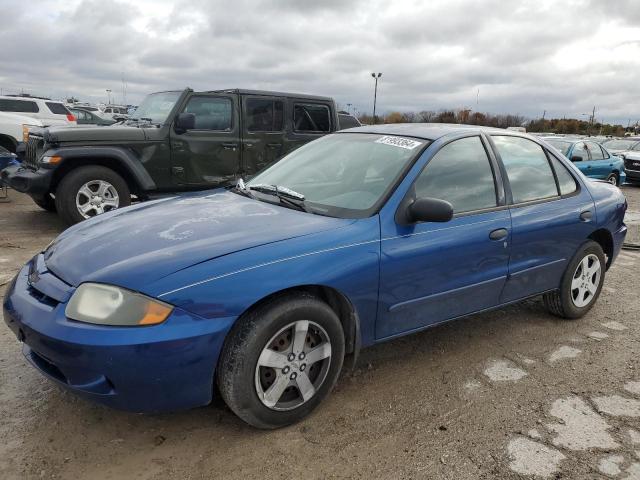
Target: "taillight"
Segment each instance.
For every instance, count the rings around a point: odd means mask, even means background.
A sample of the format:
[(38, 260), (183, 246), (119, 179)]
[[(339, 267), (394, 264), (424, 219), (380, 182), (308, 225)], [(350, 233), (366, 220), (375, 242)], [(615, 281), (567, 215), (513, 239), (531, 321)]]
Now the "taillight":
[(71, 122), (75, 122), (76, 121), (76, 117), (72, 114), (70, 113), (66, 115), (67, 120)]

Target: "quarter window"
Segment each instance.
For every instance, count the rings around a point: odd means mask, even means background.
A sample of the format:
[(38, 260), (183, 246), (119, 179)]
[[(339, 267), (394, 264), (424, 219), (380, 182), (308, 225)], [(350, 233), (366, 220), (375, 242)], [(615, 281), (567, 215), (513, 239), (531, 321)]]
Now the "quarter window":
[(430, 197), (448, 201), (452, 204), (455, 214), (497, 206), (497, 200), (493, 172), (487, 154), (479, 137), (475, 136), (454, 141), (446, 145), (434, 155), (416, 181), (415, 186), (416, 197)]
[(556, 158), (552, 155), (550, 155), (551, 160), (555, 171), (559, 186), (561, 195), (568, 195), (575, 192), (577, 189), (577, 185), (575, 179), (561, 161)]
[(56, 114), (63, 115), (67, 115), (70, 113), (64, 105), (60, 103), (50, 102), (45, 102), (51, 113)]
[(326, 105), (304, 104), (294, 104), (294, 131), (300, 132), (323, 133), (327, 133), (331, 131), (331, 125), (330, 110)]
[(232, 104), (229, 98), (195, 96), (190, 98), (183, 112), (195, 114), (195, 130), (230, 131), (232, 128)]
[(541, 146), (532, 141), (525, 138), (512, 136), (492, 136), (493, 140), (499, 153), (507, 173), (514, 203), (519, 203), (552, 197), (558, 195), (555, 179), (547, 157)]
[(7, 99), (0, 99), (0, 111), (9, 112), (34, 113), (39, 112), (39, 108), (36, 102), (32, 101), (19, 100)]
[(250, 98), (246, 102), (247, 108), (247, 130), (250, 132), (280, 132), (283, 128), (283, 102), (278, 100)]

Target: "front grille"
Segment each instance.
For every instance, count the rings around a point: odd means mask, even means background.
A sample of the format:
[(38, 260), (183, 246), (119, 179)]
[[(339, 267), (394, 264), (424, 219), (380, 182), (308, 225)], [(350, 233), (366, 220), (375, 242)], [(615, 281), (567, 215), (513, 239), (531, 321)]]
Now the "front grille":
[(39, 154), (40, 154), (42, 149), (43, 141), (42, 137), (34, 135), (29, 135), (28, 141), (25, 146), (25, 151), (23, 159), (23, 164), (28, 167), (33, 169), (37, 169), (38, 165)]
[(640, 171), (640, 159), (632, 159), (626, 158), (624, 161), (625, 169)]

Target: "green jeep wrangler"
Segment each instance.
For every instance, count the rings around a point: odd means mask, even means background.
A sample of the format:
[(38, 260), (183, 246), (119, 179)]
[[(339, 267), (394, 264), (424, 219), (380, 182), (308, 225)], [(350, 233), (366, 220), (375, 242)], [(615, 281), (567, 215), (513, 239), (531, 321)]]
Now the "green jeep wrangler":
[(334, 101), (326, 97), (238, 89), (203, 92), (186, 90), (151, 93), (142, 102), (129, 121), (109, 127), (59, 127), (31, 130), (28, 141), (18, 152), (22, 164), (4, 170), (1, 177), (15, 190), (29, 194), (41, 208), (57, 212), (69, 224), (130, 204), (132, 199), (145, 200), (172, 192), (208, 189), (227, 185), (240, 177), (251, 176), (305, 143), (338, 129), (339, 122)]

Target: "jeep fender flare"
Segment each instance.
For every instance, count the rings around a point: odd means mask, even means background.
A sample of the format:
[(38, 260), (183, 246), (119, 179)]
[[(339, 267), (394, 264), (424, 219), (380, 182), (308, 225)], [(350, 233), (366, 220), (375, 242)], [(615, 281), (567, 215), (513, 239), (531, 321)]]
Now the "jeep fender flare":
[(55, 170), (53, 183), (57, 184), (66, 173), (72, 169), (85, 165), (102, 165), (112, 169), (121, 175), (133, 190), (144, 192), (158, 189), (156, 184), (137, 158), (130, 150), (120, 147), (69, 147), (48, 149), (44, 154), (48, 156), (60, 156), (63, 160)]

